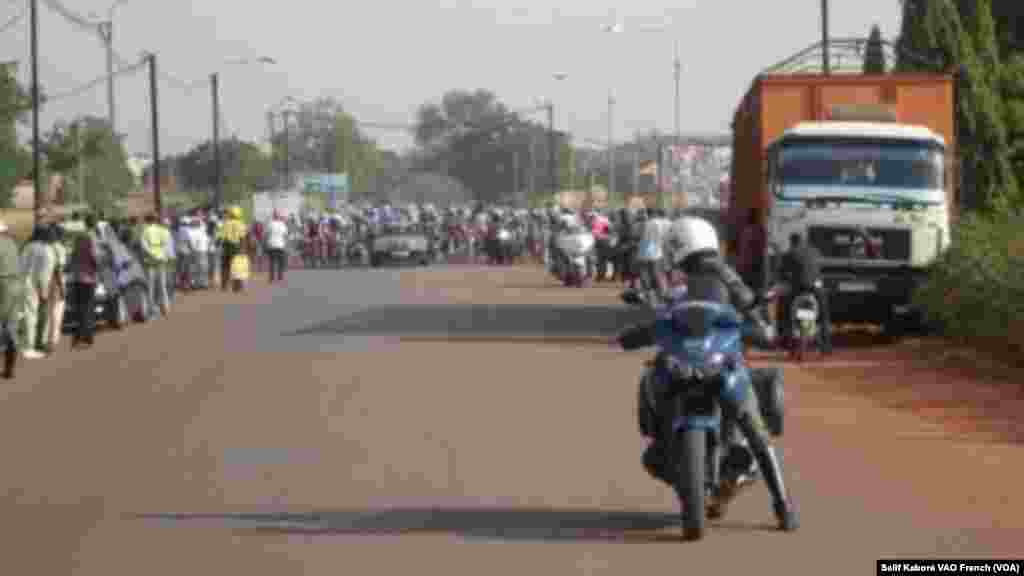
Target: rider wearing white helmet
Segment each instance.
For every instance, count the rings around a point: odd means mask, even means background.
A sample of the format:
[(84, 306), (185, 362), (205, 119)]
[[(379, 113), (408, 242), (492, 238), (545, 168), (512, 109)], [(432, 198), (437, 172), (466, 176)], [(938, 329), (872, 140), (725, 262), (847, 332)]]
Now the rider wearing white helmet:
[[(737, 273), (721, 259), (717, 231), (708, 221), (694, 217), (684, 217), (672, 224), (666, 239), (667, 259), (687, 276), (687, 299), (729, 303), (757, 325), (755, 344), (769, 348), (773, 343), (774, 331), (764, 318), (755, 295), (742, 281)], [(781, 466), (771, 445), (769, 432), (763, 421), (755, 388), (751, 387), (744, 401), (734, 405), (722, 404), (727, 416), (723, 423), (722, 437), (737, 440), (736, 425), (748, 442), (772, 495), (774, 510), (780, 524), (784, 529), (795, 529), (798, 523), (795, 510), (783, 483)], [(657, 414), (662, 412), (650, 401), (666, 397), (667, 385), (671, 380), (656, 369), (641, 381), (638, 411), (641, 432), (653, 440), (643, 455), (644, 466), (652, 476), (672, 484), (672, 476), (666, 473), (667, 462), (663, 439), (658, 438)], [(620, 342), (625, 349), (654, 345), (653, 324), (631, 328), (620, 336)], [(734, 498), (741, 478), (724, 481), (724, 489), (713, 501), (712, 514), (721, 515), (729, 501)]]

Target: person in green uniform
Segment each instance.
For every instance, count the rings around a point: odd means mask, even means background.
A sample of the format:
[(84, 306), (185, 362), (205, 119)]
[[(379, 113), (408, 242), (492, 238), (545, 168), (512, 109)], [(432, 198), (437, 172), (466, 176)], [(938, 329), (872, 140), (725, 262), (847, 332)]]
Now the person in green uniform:
[(15, 369), (18, 355), (15, 334), (16, 313), (21, 306), (24, 284), (20, 271), (19, 249), (6, 224), (0, 220), (0, 345), (4, 350), (4, 363), (2, 377), (9, 380), (14, 377)]

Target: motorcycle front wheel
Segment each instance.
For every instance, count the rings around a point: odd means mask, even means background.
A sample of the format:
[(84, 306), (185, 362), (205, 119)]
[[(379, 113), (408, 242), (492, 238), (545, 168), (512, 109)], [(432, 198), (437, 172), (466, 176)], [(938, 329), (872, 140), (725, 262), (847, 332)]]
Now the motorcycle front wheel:
[(704, 535), (706, 520), (705, 493), (706, 437), (707, 432), (702, 429), (686, 429), (681, 434), (679, 445), (679, 477), (676, 488), (677, 494), (681, 501), (683, 533), (684, 540), (689, 541), (700, 540)]

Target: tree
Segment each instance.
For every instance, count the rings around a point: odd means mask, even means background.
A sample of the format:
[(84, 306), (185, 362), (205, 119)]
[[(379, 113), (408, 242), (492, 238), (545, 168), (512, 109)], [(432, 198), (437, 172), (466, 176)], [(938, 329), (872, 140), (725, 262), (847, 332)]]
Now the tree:
[(880, 28), (875, 24), (871, 30), (866, 47), (863, 68), (863, 73), (867, 75), (873, 74), (878, 75), (886, 73), (886, 65), (884, 47)]
[(30, 106), (30, 99), (26, 90), (18, 82), (11, 66), (0, 66), (0, 208), (8, 208), (13, 204), (14, 190), (18, 183), (31, 169), (30, 155), (17, 143), (17, 124), (25, 121), (26, 107)]
[[(959, 5), (952, 0), (905, 0), (898, 56), (898, 69), (902, 71), (922, 71), (940, 73), (961, 68), (967, 73), (961, 78), (960, 96), (956, 110), (960, 131), (958, 135), (968, 193), (965, 198), (968, 208), (992, 209), (1018, 202), (1018, 185), (1011, 158), (1011, 150), (1005, 123), (1005, 110), (998, 80), (994, 72), (998, 67), (998, 52), (991, 22), (990, 3), (986, 0), (973, 1), (963, 20), (958, 9)], [(920, 57), (932, 63), (921, 61)]]
[(369, 194), (377, 167), (379, 151), (375, 142), (360, 131), (357, 119), (346, 112), (341, 104), (332, 98), (321, 98), (314, 101), (302, 103), (292, 118), (292, 122), (287, 131), (276, 134), (273, 143), (274, 162), (282, 167), (286, 149), (291, 172), (348, 173), (353, 195), (359, 196)]
[[(271, 158), (262, 152), (255, 144), (235, 138), (219, 142), (224, 195), (223, 200), (227, 204), (241, 202), (255, 191), (264, 188), (273, 175), (273, 167)], [(212, 141), (207, 140), (194, 147), (185, 154), (174, 159), (175, 171), (178, 181), (195, 199), (203, 201), (211, 199), (216, 188), (216, 173)]]
[[(1016, 0), (1002, 0), (991, 4), (991, 12), (996, 24), (998, 41), (1002, 58), (1007, 58), (1016, 53), (1024, 51), (1024, 3)], [(959, 0), (962, 5), (966, 0)]]
[[(445, 94), (438, 103), (426, 103), (418, 109), (415, 135), (419, 151), (418, 169), (445, 172), (471, 190), (476, 201), (490, 202), (514, 199), (518, 191), (531, 187), (537, 192), (550, 190), (552, 136), (547, 128), (508, 110), (491, 91), (484, 90), (468, 91), (454, 90)], [(565, 135), (556, 134), (554, 140), (559, 186), (568, 188), (572, 155)]]
[(981, 172), (982, 184), (990, 188), (1003, 187), (1003, 194), (987, 195), (1003, 204), (1016, 204), (1020, 202), (1018, 177), (1024, 174), (1014, 170), (1013, 132), (1016, 120), (1013, 115), (1012, 86), (1007, 84), (1007, 75), (1012, 73), (1011, 67), (1004, 67), (997, 26), (993, 16), (993, 2), (989, 0), (976, 0), (963, 6), (959, 13), (970, 38), (977, 64), (975, 73), (982, 88), (978, 94), (980, 110), (979, 120), (985, 124), (980, 131), (991, 149), (998, 151), (995, 158), (983, 156), (986, 169)]
[(63, 174), (74, 179), (80, 171), (84, 181), (75, 182), (82, 191), (84, 201), (97, 211), (108, 212), (114, 209), (116, 201), (131, 192), (135, 185), (134, 177), (127, 165), (127, 156), (119, 136), (115, 135), (106, 119), (92, 116), (82, 116), (71, 122), (58, 122), (44, 138), (42, 148), (46, 169), (51, 173)]

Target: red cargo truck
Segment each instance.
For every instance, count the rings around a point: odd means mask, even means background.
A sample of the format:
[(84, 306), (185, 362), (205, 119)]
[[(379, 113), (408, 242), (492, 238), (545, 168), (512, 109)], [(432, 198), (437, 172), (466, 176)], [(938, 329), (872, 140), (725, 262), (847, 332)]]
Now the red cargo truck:
[[(877, 322), (892, 327), (909, 311), (910, 292), (929, 264), (948, 246), (950, 220), (956, 205), (955, 76), (923, 74), (860, 75), (777, 74), (757, 76), (734, 115), (728, 245), (732, 258), (761, 262), (770, 273), (794, 232), (815, 245), (824, 256), (823, 271), (835, 321)], [(768, 253), (745, 254), (740, 238), (752, 219), (768, 230)]]

